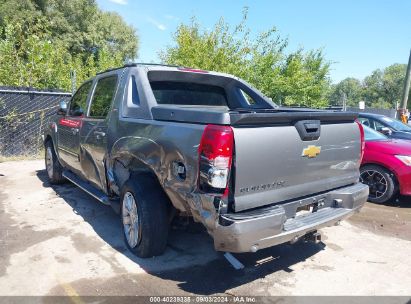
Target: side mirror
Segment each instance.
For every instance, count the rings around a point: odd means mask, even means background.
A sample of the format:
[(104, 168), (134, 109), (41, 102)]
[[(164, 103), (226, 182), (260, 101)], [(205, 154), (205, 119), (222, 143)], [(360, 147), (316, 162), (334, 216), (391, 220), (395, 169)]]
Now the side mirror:
[(380, 132), (385, 135), (390, 136), (392, 134), (392, 130), (386, 127), (382, 127), (384, 128), (381, 128)]
[(82, 116), (84, 113), (83, 109), (80, 107), (74, 107), (71, 112), (70, 115), (75, 116)]
[(61, 102), (60, 100), (58, 111), (57, 109), (57, 114), (60, 115), (66, 115), (67, 111), (67, 101), (66, 103), (63, 99)]

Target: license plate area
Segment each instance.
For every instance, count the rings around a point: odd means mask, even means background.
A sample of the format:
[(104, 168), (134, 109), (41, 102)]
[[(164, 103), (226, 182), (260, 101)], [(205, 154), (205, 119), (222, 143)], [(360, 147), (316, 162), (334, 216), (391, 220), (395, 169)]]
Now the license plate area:
[(313, 213), (315, 206), (315, 204), (314, 203), (306, 205), (297, 207), (296, 211), (295, 216), (296, 217), (307, 214)]

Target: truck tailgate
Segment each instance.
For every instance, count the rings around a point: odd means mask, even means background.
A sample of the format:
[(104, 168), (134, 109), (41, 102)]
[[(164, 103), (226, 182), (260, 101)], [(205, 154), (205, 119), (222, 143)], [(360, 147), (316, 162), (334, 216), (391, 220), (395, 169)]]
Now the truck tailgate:
[(320, 137), (316, 140), (309, 140), (303, 141), (294, 125), (242, 127), (238, 126), (233, 127), (235, 143), (234, 211), (241, 211), (297, 198), (333, 189), (354, 183), (359, 179), (359, 161), (361, 149), (359, 126), (353, 121), (351, 122), (337, 122), (321, 124)]

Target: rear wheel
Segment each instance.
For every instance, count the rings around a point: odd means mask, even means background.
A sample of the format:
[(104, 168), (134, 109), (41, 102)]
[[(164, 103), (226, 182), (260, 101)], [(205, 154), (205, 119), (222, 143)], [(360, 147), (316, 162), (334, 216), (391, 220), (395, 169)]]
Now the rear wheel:
[(47, 173), (51, 184), (60, 184), (64, 182), (64, 178), (62, 174), (63, 170), (63, 168), (60, 163), (54, 150), (53, 144), (51, 140), (48, 140), (45, 144), (45, 164)]
[(150, 176), (133, 174), (122, 188), (121, 195), (121, 212), (124, 237), (127, 247), (135, 254), (140, 257), (145, 258), (160, 255), (164, 252), (167, 244), (169, 226), (168, 211), (168, 199), (160, 187), (155, 179)]
[(360, 181), (365, 184), (369, 186), (369, 201), (377, 203), (384, 203), (388, 201), (394, 197), (396, 190), (396, 181), (393, 173), (382, 167), (375, 165), (364, 165), (360, 170)]

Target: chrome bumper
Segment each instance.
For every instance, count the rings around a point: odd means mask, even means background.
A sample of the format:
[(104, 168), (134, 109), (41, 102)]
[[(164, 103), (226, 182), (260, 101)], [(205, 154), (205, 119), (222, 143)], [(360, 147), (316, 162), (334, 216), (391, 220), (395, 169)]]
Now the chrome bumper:
[[(367, 186), (358, 182), (357, 184), (332, 191), (327, 193), (301, 200), (281, 205), (278, 205), (247, 213), (247, 212), (242, 213), (221, 215), (213, 233), (214, 243), (216, 250), (228, 252), (254, 252), (258, 250), (294, 240), (320, 228), (333, 225), (359, 211), (367, 200), (369, 191)], [(311, 204), (317, 202), (321, 202), (316, 212), (295, 216), (296, 210), (299, 206)]]

